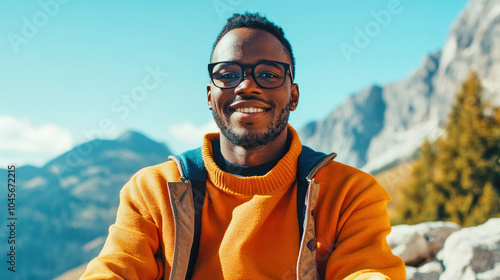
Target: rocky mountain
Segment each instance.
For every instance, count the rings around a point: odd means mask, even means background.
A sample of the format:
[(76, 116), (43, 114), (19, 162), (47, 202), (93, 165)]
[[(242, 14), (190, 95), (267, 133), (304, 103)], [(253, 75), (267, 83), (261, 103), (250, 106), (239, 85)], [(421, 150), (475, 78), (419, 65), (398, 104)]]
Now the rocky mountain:
[[(119, 202), (119, 191), (135, 172), (144, 167), (166, 161), (170, 151), (164, 144), (156, 142), (137, 132), (130, 131), (114, 140), (94, 140), (77, 146), (41, 167), (26, 166), (16, 167), (16, 251), (16, 273), (3, 269), (0, 273), (0, 279), (51, 279), (70, 269), (87, 262), (99, 253), (105, 239), (109, 225), (113, 223)], [(3, 221), (7, 220), (7, 204), (2, 203), (5, 209), (0, 216)], [(0, 173), (3, 178), (7, 177), (5, 169), (1, 169)], [(3, 237), (7, 235), (4, 225), (1, 232)]]
[(325, 120), (309, 123), (300, 133), (303, 143), (319, 150), (327, 152), (335, 151), (339, 153), (338, 160), (368, 171), (373, 171), (393, 163), (403, 157), (412, 155), (425, 138), (436, 138), (440, 133), (448, 114), (456, 92), (471, 70), (476, 72), (483, 83), (485, 96), (495, 104), (500, 104), (500, 0), (471, 0), (452, 27), (448, 38), (442, 50), (426, 56), (422, 65), (409, 77), (396, 83), (380, 86), (372, 86), (351, 97), (341, 106), (332, 112)]

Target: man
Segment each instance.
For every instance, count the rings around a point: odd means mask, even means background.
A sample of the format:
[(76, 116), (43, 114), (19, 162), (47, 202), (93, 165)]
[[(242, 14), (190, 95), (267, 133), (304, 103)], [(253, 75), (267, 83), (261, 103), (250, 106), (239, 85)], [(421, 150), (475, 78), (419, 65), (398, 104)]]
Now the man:
[(100, 255), (90, 263), (82, 279), (381, 279), (405, 279), (404, 263), (392, 253), (385, 240), (390, 228), (386, 207), (389, 197), (372, 176), (332, 160), (334, 155), (326, 156), (302, 146), (295, 130), (287, 124), (289, 113), (297, 108), (299, 97), (298, 85), (293, 82), (295, 66), (292, 50), (281, 29), (260, 15), (248, 13), (231, 17), (215, 42), (209, 66), (210, 82), (207, 86), (207, 103), (222, 133), (206, 134), (201, 149), (188, 152), (165, 163), (140, 170), (123, 188), (116, 223), (110, 227), (109, 236)]

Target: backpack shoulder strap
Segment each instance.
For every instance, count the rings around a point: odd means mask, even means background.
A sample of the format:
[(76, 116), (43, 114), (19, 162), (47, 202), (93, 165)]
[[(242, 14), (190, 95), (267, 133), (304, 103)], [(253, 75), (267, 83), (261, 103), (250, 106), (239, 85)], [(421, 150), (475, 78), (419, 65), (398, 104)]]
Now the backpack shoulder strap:
[(195, 220), (193, 241), (190, 253), (188, 268), (185, 279), (191, 279), (193, 274), (200, 244), (202, 216), (202, 211), (206, 189), (206, 183), (207, 173), (202, 156), (201, 147), (199, 148), (187, 151), (177, 156), (181, 164), (182, 173), (181, 176), (190, 181), (192, 187), (193, 201), (195, 213)]
[(297, 178), (307, 180), (309, 175), (317, 165), (329, 155), (321, 152), (315, 151), (307, 146), (303, 145), (302, 150), (298, 158), (298, 165)]
[(305, 202), (308, 189), (309, 185), (308, 181), (312, 178), (319, 168), (323, 166), (322, 163), (325, 161), (325, 166), (329, 161), (324, 159), (331, 158), (331, 161), (334, 157), (332, 153), (332, 155), (328, 155), (324, 153), (315, 151), (308, 147), (303, 144), (302, 150), (298, 158), (297, 183), (297, 212), (300, 236), (300, 241), (303, 235), (304, 225), (306, 206)]
[(207, 176), (207, 171), (206, 171), (202, 155), (201, 147), (197, 148), (198, 149), (189, 150), (180, 154), (176, 156), (180, 161), (183, 174), (180, 175), (189, 180), (206, 180)]

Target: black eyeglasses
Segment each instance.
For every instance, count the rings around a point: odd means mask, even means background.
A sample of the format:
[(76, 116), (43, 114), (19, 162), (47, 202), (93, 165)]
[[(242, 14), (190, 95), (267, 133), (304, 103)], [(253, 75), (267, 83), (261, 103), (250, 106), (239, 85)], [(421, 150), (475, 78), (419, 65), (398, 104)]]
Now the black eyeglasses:
[(269, 89), (281, 87), (285, 82), (287, 73), (290, 73), (291, 80), (293, 81), (293, 76), (290, 70), (290, 65), (286, 63), (266, 60), (253, 65), (249, 64), (243, 65), (234, 61), (225, 61), (207, 64), (210, 77), (214, 85), (220, 88), (225, 89), (234, 88), (240, 84), (249, 73), (244, 69), (250, 68), (252, 77), (259, 87)]

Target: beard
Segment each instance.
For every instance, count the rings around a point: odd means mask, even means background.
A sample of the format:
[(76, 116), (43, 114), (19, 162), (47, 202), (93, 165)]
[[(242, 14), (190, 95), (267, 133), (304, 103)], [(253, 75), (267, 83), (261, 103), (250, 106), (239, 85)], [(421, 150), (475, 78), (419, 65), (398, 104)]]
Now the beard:
[(286, 107), (282, 109), (277, 118), (272, 120), (264, 131), (259, 133), (250, 133), (238, 134), (230, 127), (229, 123), (220, 116), (217, 112), (217, 110), (213, 110), (213, 116), (215, 121), (221, 132), (233, 145), (240, 146), (246, 149), (259, 147), (260, 146), (265, 145), (271, 142), (275, 139), (284, 131), (287, 126), (290, 112), (291, 104), (291, 100), (286, 106)]

